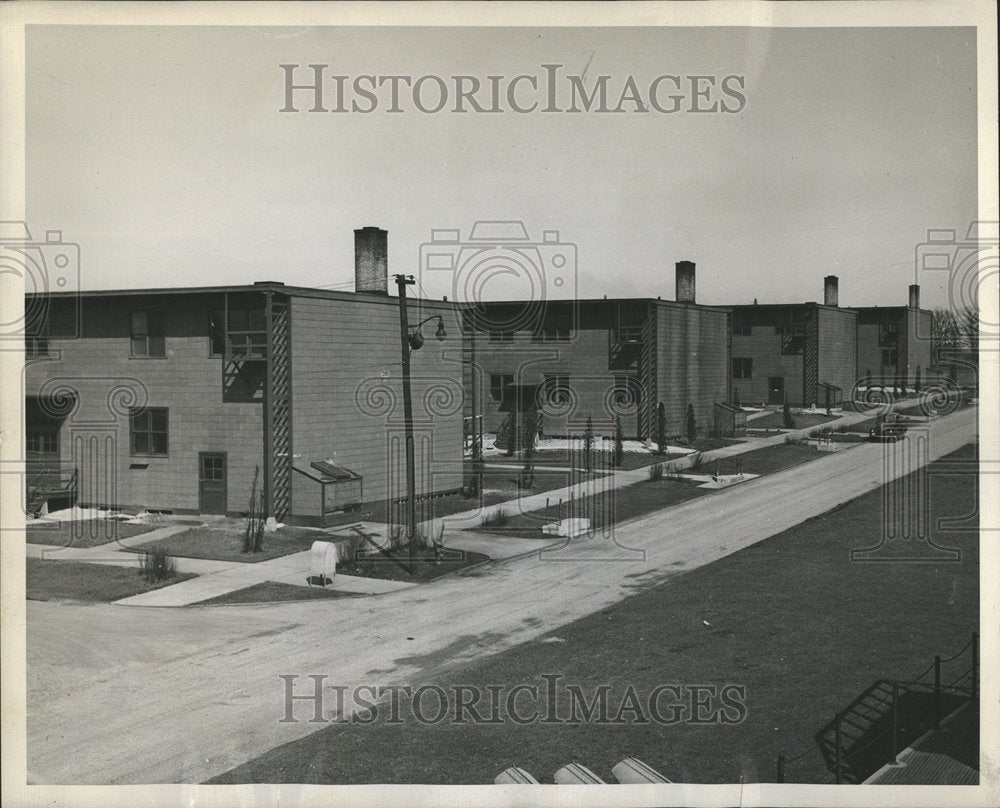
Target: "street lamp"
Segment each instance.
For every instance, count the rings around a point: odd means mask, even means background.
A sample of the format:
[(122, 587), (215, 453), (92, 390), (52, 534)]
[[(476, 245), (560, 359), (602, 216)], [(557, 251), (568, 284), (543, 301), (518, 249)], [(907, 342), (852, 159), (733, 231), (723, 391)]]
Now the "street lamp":
[(434, 336), (441, 342), (447, 337), (443, 319), (440, 315), (430, 315), (412, 328), (408, 325), (406, 295), (406, 287), (415, 283), (414, 277), (396, 273), (395, 280), (397, 284), (400, 314), (400, 329), (402, 360), (404, 417), (408, 512), (408, 546), (410, 574), (414, 575), (416, 571), (416, 541), (415, 466), (410, 366), (410, 355), (413, 350), (419, 350), (424, 343), (424, 338), (420, 330), (423, 325), (434, 318), (439, 322)]

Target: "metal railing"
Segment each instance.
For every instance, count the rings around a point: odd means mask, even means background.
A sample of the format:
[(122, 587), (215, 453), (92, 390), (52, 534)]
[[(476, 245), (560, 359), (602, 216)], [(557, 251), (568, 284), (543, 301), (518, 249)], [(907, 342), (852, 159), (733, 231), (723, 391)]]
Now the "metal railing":
[[(976, 701), (979, 695), (979, 665), (978, 632), (973, 632), (971, 638), (958, 652), (947, 658), (936, 655), (931, 665), (911, 681), (881, 681), (877, 683), (891, 687), (892, 695), (888, 709), (870, 724), (874, 728), (885, 715), (891, 716), (885, 727), (862, 745), (846, 748), (844, 741), (844, 726), (858, 726), (848, 719), (877, 687), (868, 689), (845, 710), (838, 711), (823, 736), (833, 730), (832, 770), (818, 780), (792, 782), (805, 782), (842, 784), (849, 775), (850, 764), (861, 759), (861, 753), (868, 752), (877, 760), (885, 758), (876, 769), (887, 763), (897, 763), (900, 747), (900, 728), (908, 722), (916, 720), (919, 727), (928, 719), (932, 730), (939, 731), (944, 714), (944, 702), (947, 697)], [(829, 755), (828, 743), (822, 739), (794, 757), (779, 755), (776, 762), (776, 783), (786, 783), (788, 767), (817, 752), (826, 759)], [(961, 659), (968, 651), (971, 660), (968, 668), (964, 668), (949, 684), (942, 684), (942, 667)], [(928, 716), (927, 699), (914, 698), (912, 707), (904, 712), (900, 707), (908, 694), (922, 694), (929, 697), (930, 711)], [(932, 673), (932, 679), (924, 681)]]

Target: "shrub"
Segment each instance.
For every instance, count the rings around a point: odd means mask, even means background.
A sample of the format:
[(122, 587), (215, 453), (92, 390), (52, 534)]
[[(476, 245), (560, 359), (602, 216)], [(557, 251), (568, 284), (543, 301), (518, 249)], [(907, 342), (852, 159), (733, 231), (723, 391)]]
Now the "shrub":
[(511, 521), (514, 515), (505, 508), (502, 507), (497, 509), (492, 513), (481, 520), (481, 527), (506, 527)]
[(614, 444), (614, 465), (619, 468), (623, 463), (624, 455), (623, 442), (624, 438), (621, 417), (617, 415), (615, 423)]
[(689, 443), (693, 444), (697, 437), (697, 425), (695, 413), (693, 405), (689, 404), (687, 408), (686, 420), (687, 438)]
[(594, 435), (592, 418), (588, 416), (584, 434), (584, 467), (587, 472), (592, 471), (593, 461), (593, 453)]
[(648, 481), (658, 481), (663, 479), (664, 475), (664, 467), (662, 463), (658, 463), (648, 467)]
[(796, 427), (795, 420), (791, 414), (789, 405), (786, 399), (783, 405), (783, 423), (786, 428), (793, 429)]
[(168, 555), (163, 547), (157, 545), (144, 552), (140, 559), (140, 573), (147, 582), (151, 583), (170, 579), (176, 576), (175, 560)]
[(795, 436), (789, 435), (784, 438), (784, 443), (788, 445), (802, 445), (808, 442), (808, 438), (801, 436)]
[(336, 543), (337, 563), (347, 565), (353, 564), (364, 555), (364, 551), (367, 543), (365, 539), (359, 535), (353, 535)]
[(701, 469), (704, 460), (703, 453), (699, 451), (692, 454), (692, 462), (690, 468), (696, 471)]
[(248, 511), (245, 517), (245, 526), (243, 540), (243, 553), (254, 553), (263, 551), (263, 539), (266, 517), (263, 506), (262, 497), (258, 496), (257, 486), (261, 467), (257, 466), (255, 470)]

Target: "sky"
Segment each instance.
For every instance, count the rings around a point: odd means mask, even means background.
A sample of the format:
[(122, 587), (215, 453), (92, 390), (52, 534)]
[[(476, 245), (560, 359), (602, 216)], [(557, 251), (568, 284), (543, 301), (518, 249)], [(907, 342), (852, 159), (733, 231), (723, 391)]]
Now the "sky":
[[(421, 249), (434, 229), (459, 229), (465, 239), (476, 220), (521, 220), (534, 240), (553, 230), (576, 251), (576, 278), (552, 296), (674, 298), (674, 262), (691, 259), (698, 267), (698, 302), (713, 304), (821, 301), (824, 275), (840, 276), (840, 305), (905, 305), (908, 284), (920, 281), (925, 308), (948, 303), (941, 275), (915, 275), (914, 250), (931, 227), (964, 230), (975, 217), (977, 194), (975, 33), (968, 28), (794, 29), (682, 28), (328, 28), (31, 26), (27, 52), (27, 215), (35, 238), (54, 228), (81, 248), (80, 287), (86, 289), (243, 284), (263, 280), (347, 290), (354, 287), (353, 229), (376, 225), (389, 231), (389, 271), (415, 274), (424, 296), (456, 295), (451, 273), (422, 271)], [(310, 63), (331, 65), (327, 73), (426, 76), (543, 74), (541, 64), (562, 63), (565, 74), (610, 75), (614, 98), (629, 74), (645, 87), (657, 75), (743, 75), (746, 104), (739, 113), (424, 114), (411, 107), (402, 113), (284, 113), (284, 64), (300, 64), (303, 81)], [(481, 293), (494, 300), (518, 295), (500, 279)]]

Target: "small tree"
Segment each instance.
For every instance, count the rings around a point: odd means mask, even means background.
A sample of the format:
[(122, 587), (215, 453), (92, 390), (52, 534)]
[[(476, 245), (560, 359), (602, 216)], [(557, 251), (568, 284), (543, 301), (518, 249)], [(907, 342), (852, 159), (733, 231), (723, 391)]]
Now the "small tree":
[(667, 425), (666, 408), (664, 402), (661, 401), (657, 407), (657, 450), (658, 454), (664, 454), (666, 451), (667, 440), (666, 433)]
[(916, 368), (914, 380), (913, 385), (915, 393), (919, 393), (922, 385), (921, 370), (921, 366), (918, 365)]
[(624, 456), (623, 439), (624, 441), (623, 429), (620, 415), (616, 416), (614, 440), (614, 466), (619, 467), (623, 464)]
[(536, 445), (537, 427), (537, 419), (531, 418), (526, 429), (523, 448), (524, 466), (519, 482), (520, 488), (529, 488), (533, 487), (534, 481), (534, 462)]
[(255, 470), (248, 510), (245, 521), (245, 526), (243, 542), (243, 553), (256, 553), (263, 551), (263, 539), (266, 517), (261, 499), (258, 495), (257, 489), (260, 470), (258, 465)]
[(786, 428), (793, 429), (795, 428), (795, 421), (791, 413), (787, 397), (783, 404), (783, 423)]
[(586, 424), (583, 443), (584, 453), (584, 466), (587, 472), (592, 471), (592, 461), (594, 437), (592, 418), (588, 416)]
[(687, 438), (689, 443), (693, 444), (697, 437), (697, 425), (695, 411), (693, 405), (689, 404), (687, 408), (686, 419)]

